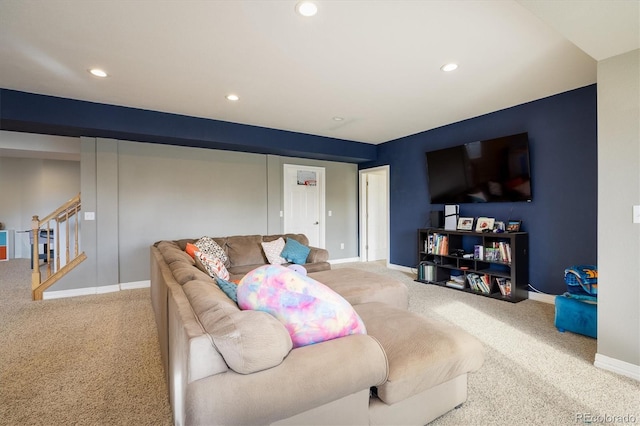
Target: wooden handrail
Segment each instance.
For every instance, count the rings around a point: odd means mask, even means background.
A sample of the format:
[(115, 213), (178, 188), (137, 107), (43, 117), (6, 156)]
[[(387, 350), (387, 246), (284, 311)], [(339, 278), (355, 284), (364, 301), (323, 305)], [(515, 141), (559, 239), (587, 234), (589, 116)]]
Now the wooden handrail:
[[(58, 216), (63, 212), (71, 208), (76, 204), (80, 205), (80, 192), (79, 194), (66, 202), (53, 212), (44, 218), (40, 220), (38, 225), (40, 226)], [(33, 216), (36, 217), (38, 216)]]
[[(37, 215), (32, 216), (31, 236), (33, 245), (32, 260), (32, 294), (33, 300), (41, 300), (44, 291), (81, 262), (86, 259), (86, 255), (79, 250), (79, 218), (78, 213), (81, 209), (81, 202), (80, 193), (77, 196), (69, 200), (43, 219), (39, 219)], [(42, 280), (40, 265), (39, 241), (41, 231), (46, 239), (45, 261), (47, 274), (46, 279)], [(65, 226), (65, 237), (64, 242), (65, 264), (61, 266), (60, 226), (63, 222)], [(76, 217), (74, 230), (75, 236), (73, 258), (71, 260), (70, 241), (70, 218)], [(55, 265), (52, 264), (50, 243), (53, 237), (55, 241)], [(50, 227), (53, 220), (55, 230)]]

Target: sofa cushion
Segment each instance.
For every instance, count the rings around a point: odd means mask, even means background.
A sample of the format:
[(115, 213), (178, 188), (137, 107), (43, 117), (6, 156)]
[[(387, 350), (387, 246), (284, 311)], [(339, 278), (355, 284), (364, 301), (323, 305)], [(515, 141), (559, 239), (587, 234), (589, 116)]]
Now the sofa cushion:
[(404, 283), (395, 279), (390, 276), (382, 274), (374, 273), (355, 268), (340, 268), (318, 271), (308, 270), (310, 276), (326, 285), (338, 293), (353, 305), (371, 302), (382, 302), (403, 309), (408, 309), (408, 288)]
[(355, 308), (362, 318), (370, 335), (376, 338), (383, 347), (388, 358), (389, 370), (388, 380), (377, 388), (378, 398), (390, 405), (410, 397), (423, 391), (480, 368), (484, 361), (484, 350), (480, 341), (462, 329), (446, 323), (423, 317), (417, 314), (381, 303), (375, 302), (357, 305)]
[(186, 262), (191, 265), (194, 265), (194, 259), (179, 247), (176, 243), (168, 241), (162, 241), (158, 243), (157, 248), (161, 253), (166, 263), (169, 265), (175, 262)]
[(209, 334), (228, 366), (235, 371), (242, 374), (248, 374), (270, 368), (279, 365), (292, 349), (291, 339), (287, 331), (279, 321), (265, 312), (251, 311), (241, 311), (235, 303), (216, 285), (210, 281), (195, 280), (184, 284), (183, 289), (196, 315), (205, 331)]
[(270, 264), (282, 264), (287, 262), (281, 255), (285, 245), (285, 240), (281, 237), (273, 241), (263, 242), (261, 244), (266, 257)]
[(321, 283), (280, 265), (266, 265), (249, 272), (240, 282), (237, 290), (238, 306), (242, 309), (260, 310), (271, 314), (284, 324), (290, 335), (294, 347), (304, 346), (352, 334), (366, 334), (365, 326), (353, 307), (338, 294)]
[(234, 236), (225, 238), (224, 244), (228, 254), (229, 260), (229, 267), (259, 264), (263, 265), (268, 263), (261, 246), (262, 238), (260, 235), (247, 235), (245, 236)]
[(291, 262), (297, 264), (302, 264), (306, 263), (307, 257), (310, 252), (310, 248), (300, 243), (292, 238), (287, 238), (287, 240), (283, 250), (282, 249), (281, 255), (286, 261)]

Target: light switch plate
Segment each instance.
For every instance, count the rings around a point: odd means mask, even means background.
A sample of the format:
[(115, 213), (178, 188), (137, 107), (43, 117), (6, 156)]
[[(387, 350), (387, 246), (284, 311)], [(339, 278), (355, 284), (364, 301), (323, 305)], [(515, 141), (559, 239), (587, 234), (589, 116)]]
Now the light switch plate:
[(640, 223), (640, 205), (634, 205), (633, 208), (633, 223)]
[(95, 212), (84, 212), (84, 219), (87, 221), (91, 221), (95, 220)]

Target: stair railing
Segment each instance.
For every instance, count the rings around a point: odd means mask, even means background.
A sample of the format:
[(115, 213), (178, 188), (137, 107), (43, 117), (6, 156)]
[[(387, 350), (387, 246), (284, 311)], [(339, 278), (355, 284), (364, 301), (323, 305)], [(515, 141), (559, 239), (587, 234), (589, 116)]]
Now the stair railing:
[[(79, 235), (80, 231), (79, 224), (79, 213), (81, 209), (81, 200), (80, 194), (66, 202), (42, 220), (36, 214), (32, 218), (31, 238), (32, 242), (32, 300), (42, 300), (43, 292), (80, 263), (87, 258), (84, 252), (80, 252)], [(40, 260), (44, 260), (46, 278), (42, 278)], [(40, 255), (41, 238), (45, 247), (44, 254)], [(64, 262), (61, 262), (61, 247), (65, 254), (63, 258)], [(51, 248), (51, 241), (54, 241), (55, 247)], [(63, 230), (64, 239), (59, 238)], [(73, 234), (73, 241), (70, 240)], [(52, 251), (55, 258), (52, 258)]]

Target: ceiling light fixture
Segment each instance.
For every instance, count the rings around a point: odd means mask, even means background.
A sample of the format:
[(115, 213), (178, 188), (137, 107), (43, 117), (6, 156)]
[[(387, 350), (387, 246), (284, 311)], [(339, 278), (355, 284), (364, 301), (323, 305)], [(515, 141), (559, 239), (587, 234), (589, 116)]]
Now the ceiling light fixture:
[(88, 70), (91, 74), (97, 77), (104, 78), (108, 76), (106, 72), (105, 71), (101, 69), (94, 68), (89, 70)]
[(234, 94), (230, 94), (226, 96), (226, 99), (230, 101), (238, 101), (239, 99), (240, 98), (236, 95)]
[(310, 17), (316, 15), (316, 14), (318, 10), (317, 6), (314, 2), (308, 1), (301, 1), (296, 4), (296, 12), (301, 15), (305, 17)]
[(342, 117), (336, 116), (332, 118), (334, 119), (332, 120), (337, 121), (342, 121), (345, 119)]
[(441, 68), (442, 71), (446, 72), (450, 72), (456, 70), (458, 67), (458, 65), (454, 63), (450, 63), (443, 65)]

